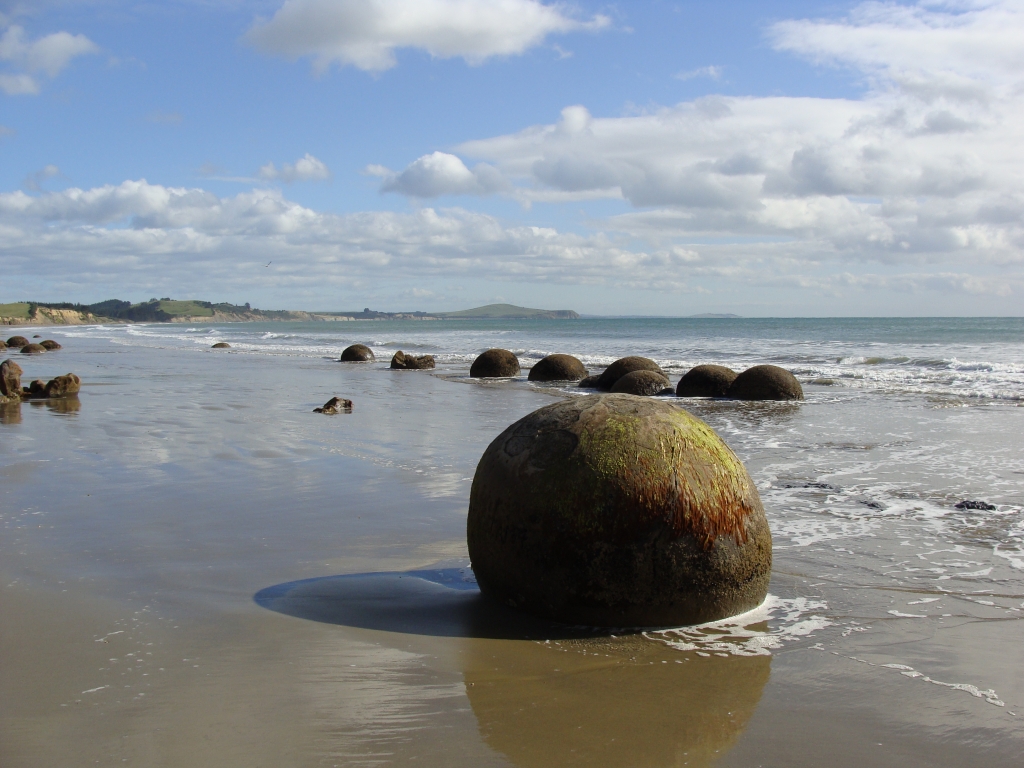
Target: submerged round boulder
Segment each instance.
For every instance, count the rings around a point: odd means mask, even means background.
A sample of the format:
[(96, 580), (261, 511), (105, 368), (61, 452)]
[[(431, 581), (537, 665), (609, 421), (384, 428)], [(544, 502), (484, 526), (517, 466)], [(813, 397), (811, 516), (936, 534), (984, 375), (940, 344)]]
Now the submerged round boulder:
[(339, 362), (375, 362), (375, 356), (373, 352), (368, 346), (361, 344), (354, 344), (345, 348), (341, 354)]
[(6, 342), (7, 346), (13, 348), (22, 348), (30, 343), (28, 339), (22, 336), (13, 336), (8, 338)]
[(470, 371), (470, 377), (477, 378), (504, 378), (516, 376), (521, 372), (519, 361), (515, 354), (508, 350), (497, 348), (492, 348), (479, 355), (472, 364)]
[(225, 349), (230, 348), (230, 344), (226, 342), (219, 342), (212, 345), (211, 349)]
[(804, 396), (800, 383), (791, 372), (774, 365), (758, 365), (744, 371), (738, 375), (728, 390), (728, 397), (743, 400), (803, 400)]
[(543, 407), (510, 426), (489, 445), (480, 461), (472, 485), (467, 525), (468, 550), (481, 592), (508, 605), (563, 622), (600, 626), (670, 626), (718, 620), (759, 606), (766, 596), (772, 561), (770, 531), (757, 491), (742, 463), (708, 425), (666, 401), (615, 394), (582, 396)]
[(20, 349), (23, 354), (36, 354), (45, 352), (46, 348), (39, 344), (33, 343), (25, 345)]
[(612, 387), (611, 392), (641, 396), (651, 396), (660, 394), (667, 389), (671, 392), (671, 384), (668, 378), (657, 371), (645, 370), (638, 370), (627, 374), (619, 379)]
[(57, 342), (53, 340), (48, 339), (41, 342), (40, 341), (40, 345), (44, 347), (47, 351), (53, 351), (62, 349), (62, 345)]
[(564, 354), (552, 354), (543, 358), (534, 365), (530, 371), (528, 378), (529, 381), (547, 382), (552, 381), (578, 381), (587, 377), (588, 371), (581, 361), (572, 355)]
[(707, 364), (694, 367), (683, 376), (677, 384), (676, 393), (678, 397), (726, 397), (730, 386), (737, 377), (736, 372), (725, 366)]
[(665, 375), (663, 371), (657, 363), (648, 358), (637, 356), (628, 356), (619, 359), (612, 363), (599, 377), (597, 388), (605, 391), (610, 390), (621, 377), (629, 373), (639, 370), (649, 370)]

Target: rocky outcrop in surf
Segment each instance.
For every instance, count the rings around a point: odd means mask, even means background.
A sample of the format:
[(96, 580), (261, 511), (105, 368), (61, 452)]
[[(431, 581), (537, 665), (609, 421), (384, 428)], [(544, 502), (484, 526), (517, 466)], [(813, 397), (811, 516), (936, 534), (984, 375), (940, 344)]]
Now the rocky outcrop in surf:
[(408, 355), (400, 350), (395, 353), (389, 366), (393, 369), (412, 370), (433, 369), (435, 366), (435, 361), (433, 355), (426, 355), (420, 356)]

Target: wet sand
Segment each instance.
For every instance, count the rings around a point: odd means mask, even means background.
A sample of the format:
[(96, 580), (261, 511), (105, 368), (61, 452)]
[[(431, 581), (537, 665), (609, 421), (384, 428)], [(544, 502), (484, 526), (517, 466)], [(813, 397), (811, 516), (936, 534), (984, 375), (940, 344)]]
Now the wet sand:
[[(962, 423), (963, 413), (926, 400), (832, 402), (826, 388), (809, 388), (809, 401), (801, 406), (756, 408), (708, 402), (691, 404), (743, 457), (762, 490), (775, 538), (774, 607), (739, 627), (710, 627), (687, 633), (596, 633), (537, 622), (482, 602), (467, 570), (464, 531), (470, 476), (483, 449), (506, 425), (557, 395), (520, 384), (477, 384), (424, 372), (178, 350), (123, 348), (85, 341), (56, 355), (33, 358), (25, 378), (44, 378), (73, 369), (85, 382), (77, 411), (26, 404), (4, 413), (0, 431), (0, 760), (5, 768), (46, 765), (234, 766), (435, 765), (495, 766), (1018, 765), (1024, 688), (1021, 573), (991, 551), (999, 524), (936, 523), (924, 513), (882, 516), (863, 503), (864, 516), (821, 512), (830, 490), (813, 485), (821, 474), (869, 473), (934, 500), (994, 488), (1011, 501), (1021, 488), (1016, 447), (1005, 438), (1007, 419), (1024, 420), (1024, 408), (1001, 408)], [(335, 394), (355, 400), (351, 415), (321, 416), (310, 411)]]

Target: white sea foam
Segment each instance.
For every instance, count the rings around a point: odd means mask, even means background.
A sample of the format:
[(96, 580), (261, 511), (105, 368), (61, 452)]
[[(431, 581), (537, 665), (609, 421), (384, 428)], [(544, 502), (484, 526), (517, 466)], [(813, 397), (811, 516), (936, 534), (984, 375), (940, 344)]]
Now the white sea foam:
[(815, 632), (834, 623), (822, 614), (827, 608), (826, 602), (803, 597), (788, 599), (769, 594), (761, 605), (746, 613), (718, 621), (692, 626), (653, 631), (644, 634), (681, 651), (691, 651), (720, 655), (753, 656), (771, 655), (772, 650), (780, 648), (788, 641), (811, 636)]

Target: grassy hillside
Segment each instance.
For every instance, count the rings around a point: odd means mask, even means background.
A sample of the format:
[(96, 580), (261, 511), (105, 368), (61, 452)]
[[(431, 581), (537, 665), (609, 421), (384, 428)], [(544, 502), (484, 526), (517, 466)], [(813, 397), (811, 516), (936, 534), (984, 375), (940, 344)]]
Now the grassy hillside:
[(173, 317), (179, 316), (196, 317), (212, 317), (214, 313), (213, 309), (207, 302), (199, 302), (191, 300), (161, 300), (155, 303), (154, 310), (163, 312)]
[(439, 317), (454, 318), (572, 318), (579, 317), (573, 310), (548, 310), (527, 308), (508, 304), (494, 304), (476, 308), (454, 312), (436, 313)]
[(29, 303), (25, 302), (0, 304), (0, 317), (27, 319), (29, 316)]

